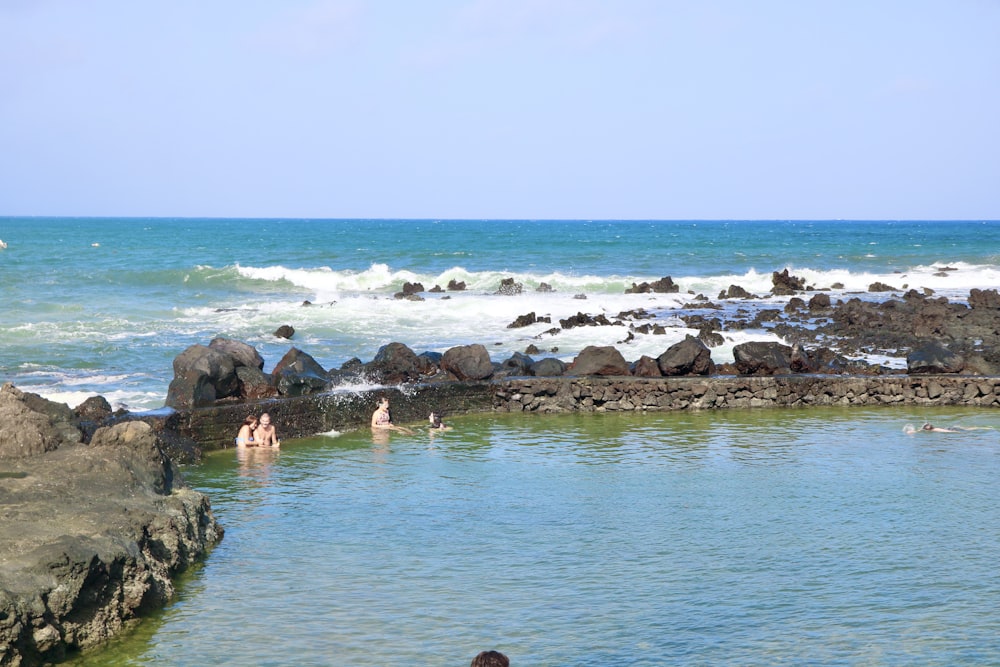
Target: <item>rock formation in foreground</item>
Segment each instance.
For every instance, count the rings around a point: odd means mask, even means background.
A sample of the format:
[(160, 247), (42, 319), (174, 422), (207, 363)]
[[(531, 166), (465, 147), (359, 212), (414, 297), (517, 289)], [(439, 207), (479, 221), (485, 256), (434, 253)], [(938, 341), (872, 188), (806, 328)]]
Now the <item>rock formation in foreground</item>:
[(73, 421), (71, 409), (6, 385), (0, 391), (0, 585), (0, 667), (37, 665), (60, 661), (81, 650), (100, 645), (150, 611), (164, 605), (174, 595), (173, 577), (203, 556), (223, 536), (206, 496), (186, 486), (149, 425), (139, 420), (96, 429), (88, 444)]

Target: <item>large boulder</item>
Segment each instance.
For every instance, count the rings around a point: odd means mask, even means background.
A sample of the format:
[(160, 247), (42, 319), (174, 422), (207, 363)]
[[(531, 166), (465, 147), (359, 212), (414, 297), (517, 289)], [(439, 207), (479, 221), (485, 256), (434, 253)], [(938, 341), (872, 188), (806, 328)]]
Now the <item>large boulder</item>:
[(264, 369), (264, 360), (255, 348), (244, 342), (226, 338), (218, 337), (209, 342), (209, 348), (216, 350), (229, 356), (233, 361), (235, 367), (238, 368), (242, 366), (253, 368), (260, 370)]
[(397, 342), (392, 342), (380, 348), (371, 362), (365, 365), (365, 373), (371, 381), (382, 384), (396, 384), (418, 380), (421, 375), (421, 368), (426, 366), (420, 360), (414, 351), (404, 344)]
[(211, 406), (218, 396), (210, 377), (197, 371), (188, 371), (180, 375), (176, 375), (169, 385), (165, 405), (180, 410), (187, 410), (197, 407)]
[(688, 335), (684, 339), (671, 346), (657, 358), (657, 364), (662, 375), (667, 376), (690, 375), (708, 375), (714, 372), (714, 365), (709, 348), (698, 338)]
[(324, 391), (330, 379), (325, 369), (310, 355), (298, 349), (293, 346), (282, 358), (275, 367), (271, 375), (273, 384), (277, 389), (279, 394), (285, 396), (300, 396)]
[(631, 365), (630, 370), (632, 375), (638, 377), (662, 377), (662, 373), (659, 367), (657, 360), (647, 355), (643, 355), (635, 362)]
[(272, 383), (271, 378), (260, 369), (252, 366), (236, 366), (236, 373), (240, 381), (241, 389), (240, 396), (247, 400), (257, 400), (276, 396), (278, 392), (276, 388)]
[(790, 373), (792, 350), (790, 346), (775, 342), (753, 341), (736, 345), (733, 350), (734, 358), (734, 364), (741, 375), (769, 375)]
[(239, 395), (240, 383), (235, 371), (235, 363), (230, 355), (207, 346), (193, 345), (182, 352), (172, 361), (175, 376), (168, 389), (167, 405), (179, 409), (188, 409), (211, 404), (214, 400)]
[(501, 363), (497, 376), (527, 376), (531, 375), (531, 367), (535, 362), (531, 357), (519, 352), (515, 352), (512, 356)]
[(0, 460), (17, 458), (34, 457), (62, 446), (80, 443), (83, 436), (73, 422), (73, 414), (67, 406), (49, 401), (36, 395), (23, 392), (10, 383), (5, 383), (0, 390)]
[(475, 381), (487, 379), (493, 374), (494, 369), (486, 348), (480, 344), (453, 347), (443, 354), (440, 365), (442, 370), (452, 374), (459, 380), (468, 380)]
[(535, 376), (544, 377), (557, 377), (563, 375), (566, 369), (566, 363), (559, 359), (552, 357), (547, 357), (532, 364), (530, 368), (530, 374)]
[(620, 352), (614, 346), (586, 346), (568, 368), (565, 374), (577, 376), (593, 375), (612, 376), (630, 376), (630, 367)]
[(954, 353), (939, 342), (933, 341), (912, 350), (907, 356), (907, 370), (910, 375), (929, 374), (958, 373), (962, 371), (964, 366), (964, 358), (960, 355)]
[(805, 279), (798, 277), (789, 275), (789, 271), (786, 267), (781, 273), (776, 271), (772, 273), (772, 293), (776, 295), (792, 295), (805, 289)]

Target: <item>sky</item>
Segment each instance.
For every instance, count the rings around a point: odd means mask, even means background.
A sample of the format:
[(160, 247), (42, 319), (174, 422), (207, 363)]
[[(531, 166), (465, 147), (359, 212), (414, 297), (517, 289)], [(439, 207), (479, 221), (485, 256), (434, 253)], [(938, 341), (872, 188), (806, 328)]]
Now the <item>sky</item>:
[(0, 215), (219, 217), (606, 219), (1000, 219), (1000, 0), (845, 0), (841, 1), (605, 0), (0, 0)]

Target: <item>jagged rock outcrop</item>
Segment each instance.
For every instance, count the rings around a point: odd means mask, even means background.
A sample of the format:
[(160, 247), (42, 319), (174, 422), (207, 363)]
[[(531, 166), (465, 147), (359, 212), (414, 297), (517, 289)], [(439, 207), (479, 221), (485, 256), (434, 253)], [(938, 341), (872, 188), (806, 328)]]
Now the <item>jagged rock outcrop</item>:
[(663, 376), (692, 375), (707, 375), (713, 373), (715, 367), (709, 348), (699, 339), (688, 334), (684, 339), (672, 345), (656, 359), (659, 370)]
[[(19, 456), (4, 458), (0, 481), (0, 601), (0, 666), (35, 665), (61, 661), (72, 653), (99, 645), (122, 631), (140, 617), (168, 601), (174, 592), (173, 577), (201, 557), (222, 535), (206, 496), (186, 487), (148, 424), (136, 420), (96, 430), (90, 446), (82, 445), (71, 421), (33, 410), (31, 404), (45, 401), (7, 385), (0, 392), (0, 409), (19, 421), (0, 420), (0, 442), (5, 452), (13, 448)], [(24, 441), (40, 446), (20, 447)]]
[(638, 284), (633, 283), (631, 287), (625, 290), (625, 294), (634, 293), (679, 293), (679, 286), (675, 284), (670, 276), (666, 276), (651, 283), (647, 282), (643, 282)]
[(733, 350), (734, 358), (734, 364), (741, 375), (769, 375), (790, 373), (792, 347), (778, 343), (753, 341), (736, 345)]
[(776, 271), (772, 273), (772, 293), (776, 295), (792, 295), (805, 289), (805, 279), (798, 277), (789, 275), (789, 271), (786, 267), (781, 273)]
[(299, 396), (324, 391), (330, 379), (326, 371), (311, 355), (293, 347), (282, 358), (277, 364), (271, 374), (273, 385), (277, 388), (279, 395), (290, 396)]

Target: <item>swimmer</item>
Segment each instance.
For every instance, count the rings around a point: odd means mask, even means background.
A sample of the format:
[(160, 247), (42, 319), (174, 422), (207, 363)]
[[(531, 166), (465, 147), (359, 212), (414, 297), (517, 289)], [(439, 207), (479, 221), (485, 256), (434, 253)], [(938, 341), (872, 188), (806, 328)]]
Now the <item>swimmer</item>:
[(258, 421), (255, 416), (251, 415), (246, 417), (238, 432), (235, 442), (236, 446), (240, 448), (256, 446), (253, 435), (258, 425)]
[[(955, 433), (966, 431), (981, 430), (993, 430), (992, 427), (970, 427), (956, 426), (951, 428), (939, 427), (927, 422), (920, 427), (919, 431), (926, 432), (932, 432)], [(912, 424), (907, 424), (903, 429), (903, 433), (910, 434), (917, 433), (919, 429), (915, 429)]]
[(373, 431), (380, 431), (391, 430), (409, 434), (414, 433), (409, 429), (404, 427), (393, 425), (389, 410), (389, 400), (386, 396), (382, 396), (379, 400), (378, 406), (372, 415), (371, 422), (371, 427)]
[(431, 430), (451, 430), (451, 427), (446, 425), (442, 422), (439, 414), (435, 412), (431, 412), (428, 418)]
[(276, 433), (276, 428), (272, 425), (269, 413), (263, 413), (259, 419), (259, 425), (253, 434), (258, 447), (271, 447), (276, 448), (280, 447), (280, 441)]

